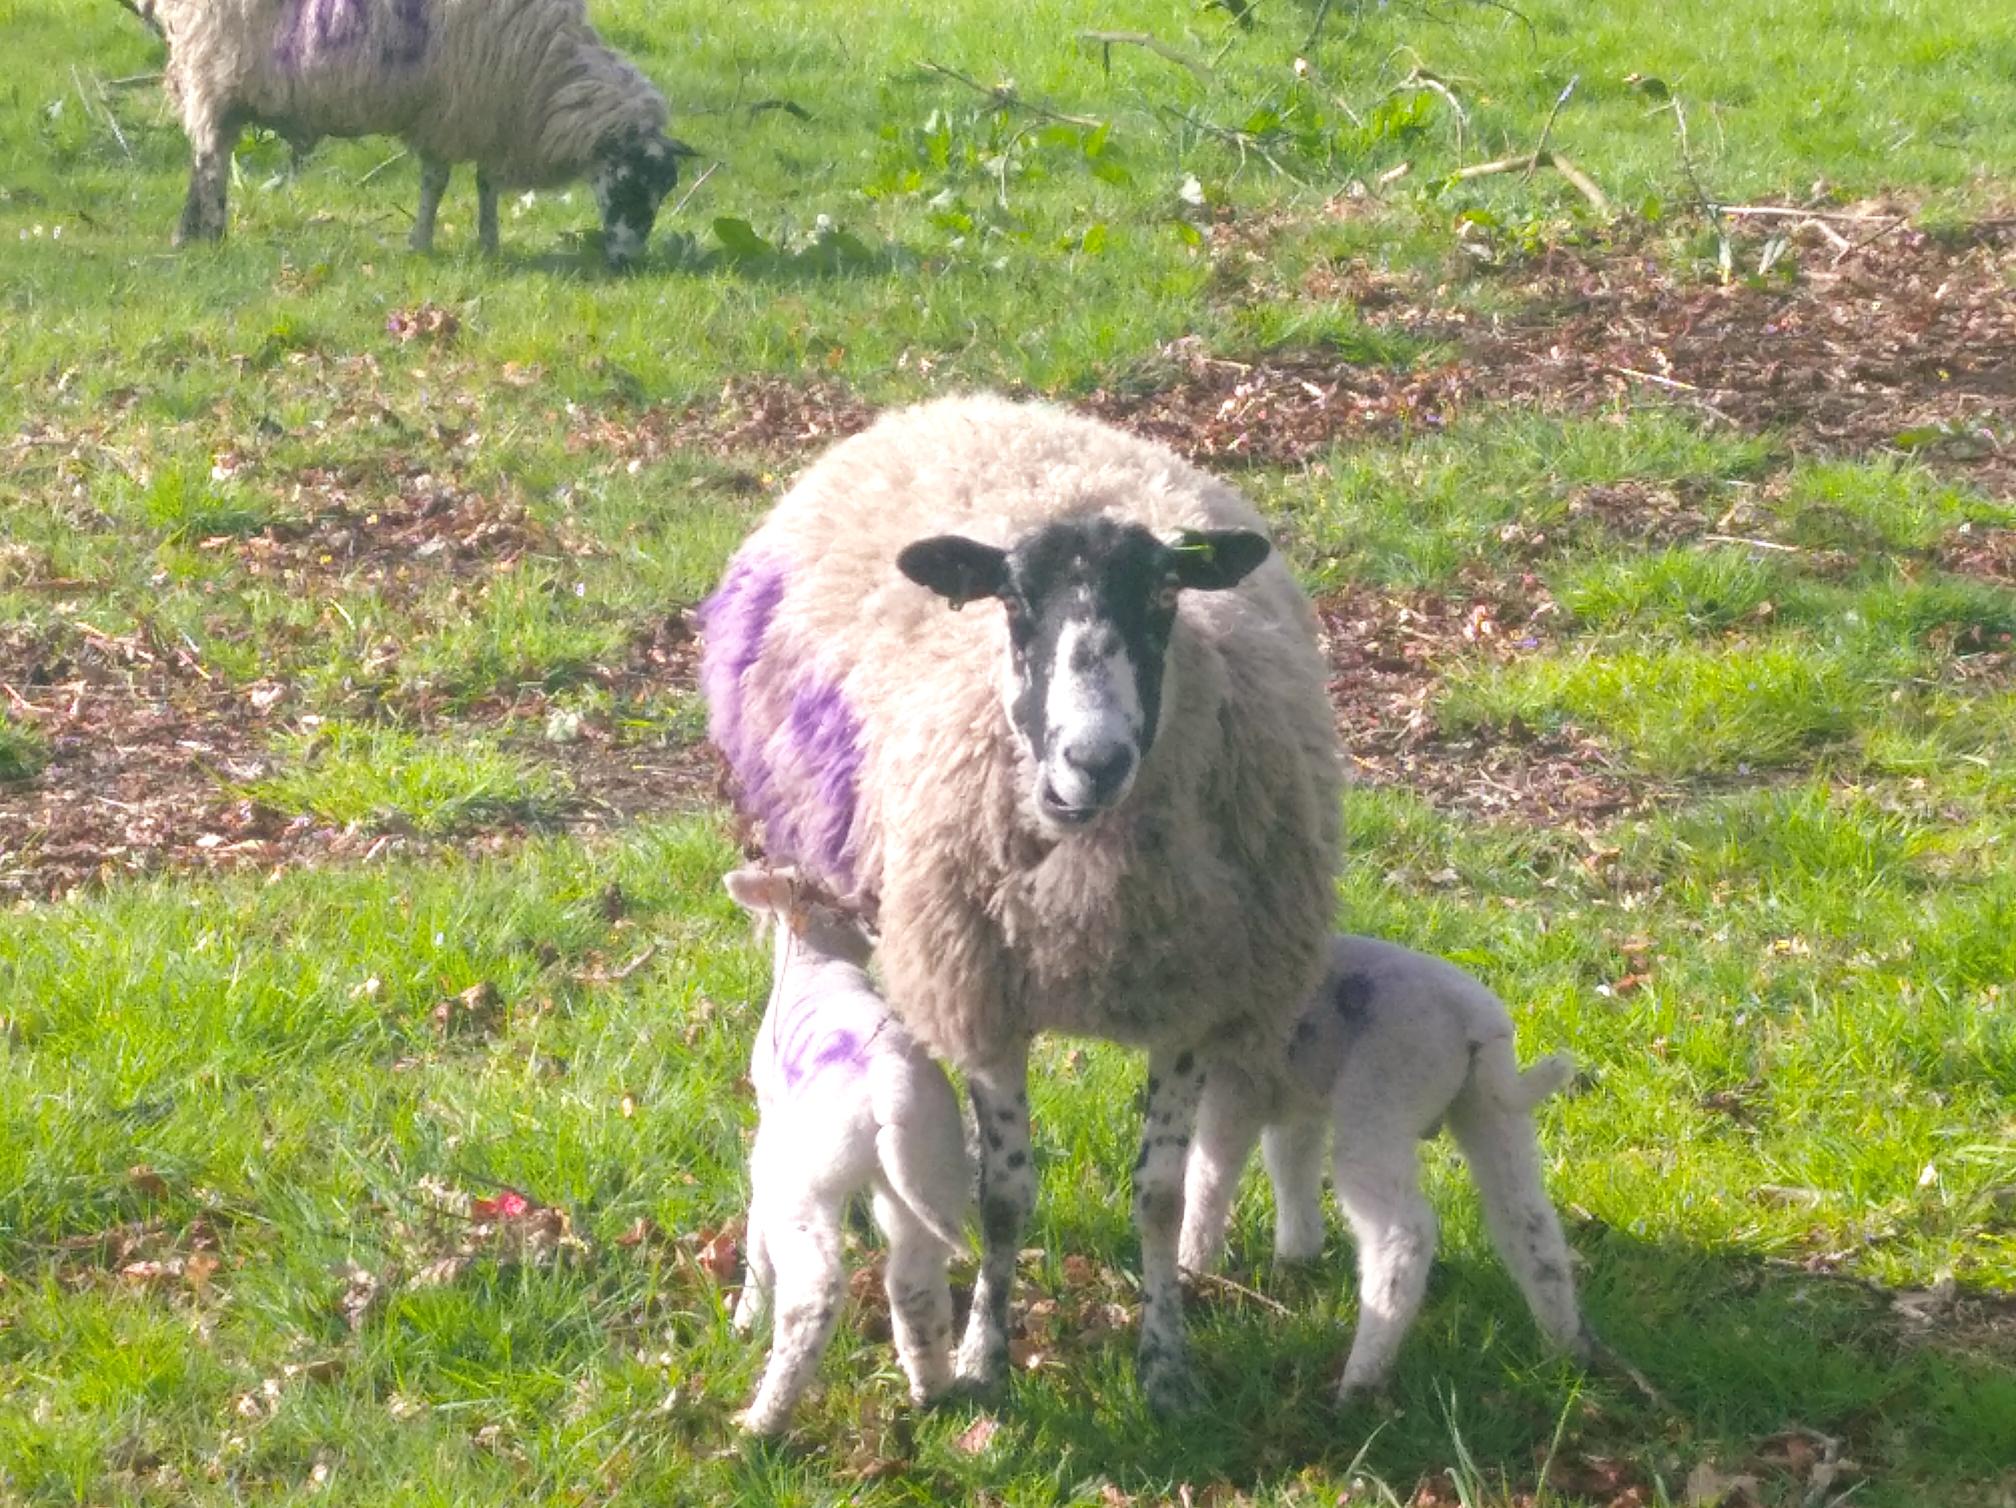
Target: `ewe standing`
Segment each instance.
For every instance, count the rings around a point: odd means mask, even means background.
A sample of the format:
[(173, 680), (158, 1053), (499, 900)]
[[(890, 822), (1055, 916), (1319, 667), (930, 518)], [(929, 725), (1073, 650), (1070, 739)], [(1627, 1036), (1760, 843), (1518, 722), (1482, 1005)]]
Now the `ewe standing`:
[(965, 1071), (980, 1133), (983, 1257), (958, 1372), (984, 1385), (1007, 1371), (1006, 1316), (1017, 1248), (1034, 1200), (1026, 1079), (1030, 1040), (1041, 1030), (1101, 1037), (1148, 1049), (1147, 1120), (1133, 1187), (1145, 1292), (1139, 1364), (1150, 1405), (1167, 1411), (1194, 1399), (1175, 1264), (1185, 1151), (1212, 1063), (1278, 1052), (1323, 967), (1338, 850), (1340, 770), (1311, 611), (1247, 501), (1162, 448), (1055, 409), (969, 397), (891, 414), (811, 467), (739, 551), (703, 613), (709, 727), (770, 850), (878, 919), (889, 1004), (921, 1041)]
[(324, 136), (397, 135), (421, 161), (421, 194), (410, 245), (430, 250), (438, 204), (455, 162), (476, 164), (481, 245), (496, 252), (498, 189), (537, 188), (589, 176), (601, 211), (606, 258), (620, 266), (641, 253), (685, 149), (665, 135), (667, 103), (641, 72), (602, 43), (587, 20), (582, 0), (134, 0), (139, 14), (163, 31), (170, 52), (164, 81), (191, 143), (193, 173), (175, 244), (224, 235), (231, 151), (244, 124), (263, 124), (299, 145)]

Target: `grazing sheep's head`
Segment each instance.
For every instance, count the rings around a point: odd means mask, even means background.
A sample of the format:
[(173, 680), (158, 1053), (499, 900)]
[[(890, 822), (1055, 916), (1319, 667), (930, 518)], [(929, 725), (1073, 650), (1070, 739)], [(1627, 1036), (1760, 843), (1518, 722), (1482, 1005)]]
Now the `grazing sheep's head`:
[(605, 257), (612, 267), (625, 267), (643, 252), (662, 201), (678, 180), (678, 157), (694, 154), (691, 149), (657, 131), (624, 131), (605, 140), (598, 151), (590, 180), (601, 216)]
[(1004, 695), (1009, 720), (1034, 767), (1034, 801), (1039, 820), (1056, 831), (1080, 827), (1119, 804), (1129, 792), (1158, 729), (1165, 664), (1182, 590), (1218, 590), (1234, 586), (1265, 559), (1271, 547), (1262, 535), (1246, 530), (1186, 531), (1166, 542), (1142, 526), (1101, 517), (1048, 524), (1005, 549), (950, 535), (916, 541), (897, 556), (903, 574), (958, 606), (990, 596), (1002, 602), (1007, 630), (1008, 674)]

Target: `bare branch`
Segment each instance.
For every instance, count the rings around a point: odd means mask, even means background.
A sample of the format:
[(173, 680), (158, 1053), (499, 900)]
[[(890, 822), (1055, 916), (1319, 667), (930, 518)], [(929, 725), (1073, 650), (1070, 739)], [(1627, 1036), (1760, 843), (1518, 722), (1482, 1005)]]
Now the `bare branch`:
[(1201, 82), (1209, 83), (1213, 72), (1207, 63), (1146, 32), (1138, 31), (1082, 30), (1077, 34), (1080, 41), (1101, 46), (1105, 51), (1105, 65), (1110, 72), (1110, 48), (1115, 45), (1138, 46), (1188, 70)]
[(1011, 83), (988, 87), (961, 71), (928, 59), (919, 60), (919, 66), (951, 79), (988, 98), (996, 110), (1018, 109), (1043, 119), (1093, 130), (1104, 128), (1106, 122), (1095, 118), (1065, 113), (1021, 96)]

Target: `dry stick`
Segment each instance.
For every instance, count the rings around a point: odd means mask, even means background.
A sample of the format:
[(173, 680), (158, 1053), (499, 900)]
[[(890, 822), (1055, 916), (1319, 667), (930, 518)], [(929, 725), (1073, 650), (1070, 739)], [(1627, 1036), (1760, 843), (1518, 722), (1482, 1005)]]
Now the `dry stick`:
[(1572, 76), (1558, 95), (1545, 122), (1533, 154), (1533, 161), (1525, 171), (1525, 176), (1529, 179), (1542, 158), (1547, 152), (1548, 143), (1557, 118), (1579, 84), (1579, 73)]
[(1834, 212), (1806, 209), (1794, 206), (1762, 205), (1725, 205), (1716, 206), (1723, 215), (1741, 217), (1774, 217), (1854, 224), (1866, 224), (1880, 217), (1862, 213)]
[(103, 88), (129, 88), (160, 81), (163, 75), (160, 71), (118, 77), (105, 81)]
[(409, 150), (402, 150), (378, 164), (357, 180), (355, 187), (362, 187), (374, 180), (385, 171), (410, 156)]
[(1087, 129), (1100, 129), (1107, 124), (1102, 120), (1064, 113), (1023, 97), (1010, 85), (987, 86), (958, 70), (928, 59), (921, 59), (918, 66), (949, 78), (990, 99), (997, 110), (1019, 109), (1042, 118)]
[(1115, 45), (1138, 46), (1187, 69), (1202, 82), (1208, 83), (1212, 76), (1211, 67), (1204, 62), (1146, 32), (1135, 31), (1082, 30), (1077, 35), (1081, 42), (1098, 44), (1106, 50), (1106, 66), (1110, 72), (1110, 48)]
[(1910, 223), (1911, 216), (1906, 214), (1874, 233), (1838, 251), (1833, 260), (1833, 265), (1837, 266), (1850, 255), (1897, 231)]
[(1278, 175), (1297, 183), (1305, 181), (1287, 169), (1250, 133), (1217, 125), (1202, 118), (1193, 111), (1178, 111), (1165, 105), (1161, 107), (1165, 112), (1201, 131), (1233, 146), (1240, 153), (1242, 168), (1248, 150), (1258, 155)]
[(1557, 152), (1543, 154), (1533, 153), (1499, 159), (1458, 169), (1452, 176), (1453, 180), (1461, 181), (1508, 172), (1530, 172), (1534, 166), (1544, 164), (1552, 167), (1572, 186), (1581, 192), (1599, 214), (1608, 215), (1611, 211), (1610, 203), (1599, 187), (1580, 169)]
[(1196, 1281), (1222, 1288), (1261, 1305), (1279, 1315), (1287, 1316), (1292, 1313), (1286, 1306), (1268, 1296), (1218, 1273), (1196, 1273), (1189, 1275)]
[(1598, 185), (1590, 177), (1558, 151), (1547, 153), (1551, 165), (1568, 183), (1582, 193), (1599, 216), (1607, 217), (1613, 212), (1610, 203)]
[(675, 205), (671, 213), (675, 217), (683, 210), (688, 202), (699, 189), (721, 165), (718, 161), (709, 165), (690, 186), (686, 192)]
[(812, 112), (796, 102), (786, 98), (771, 98), (758, 101), (747, 107), (747, 114), (751, 118), (766, 111), (777, 110), (788, 114), (801, 121), (809, 122), (814, 119)]
[(1436, 93), (1447, 102), (1455, 114), (1457, 123), (1457, 155), (1462, 156), (1467, 125), (1467, 115), (1455, 93), (1437, 77), (1420, 69), (1418, 65), (1407, 77), (1387, 91), (1387, 97), (1403, 92), (1424, 90)]

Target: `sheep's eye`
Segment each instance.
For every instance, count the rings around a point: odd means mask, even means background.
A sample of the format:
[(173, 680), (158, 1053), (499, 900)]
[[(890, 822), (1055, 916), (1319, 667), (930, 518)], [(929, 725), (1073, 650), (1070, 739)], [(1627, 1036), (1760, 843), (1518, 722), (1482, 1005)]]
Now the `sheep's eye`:
[(1019, 621), (1024, 615), (1024, 609), (1022, 604), (1017, 598), (1004, 596), (1001, 600), (1005, 617), (1011, 622)]

